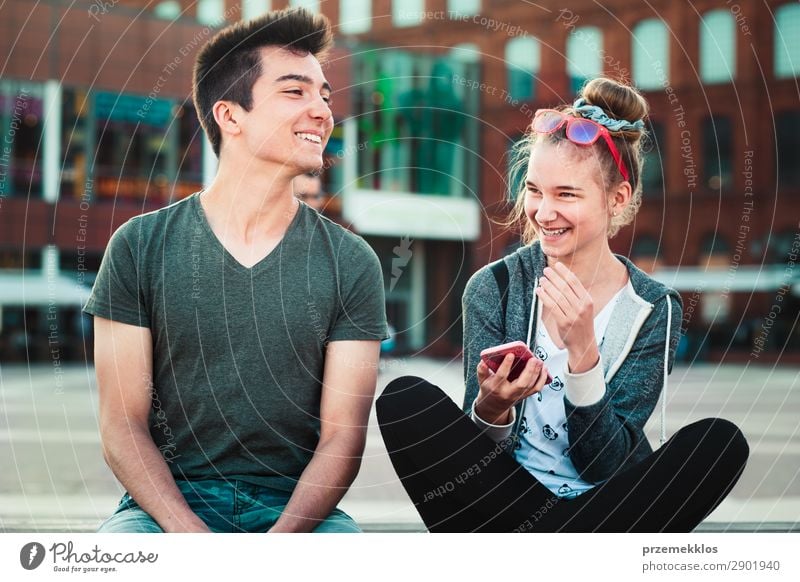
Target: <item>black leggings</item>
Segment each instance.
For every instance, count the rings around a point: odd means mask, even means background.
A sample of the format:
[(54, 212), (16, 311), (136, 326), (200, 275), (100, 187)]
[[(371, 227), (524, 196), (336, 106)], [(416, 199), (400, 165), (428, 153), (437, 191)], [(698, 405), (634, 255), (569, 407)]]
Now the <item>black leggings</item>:
[(746, 464), (749, 448), (740, 430), (730, 422), (720, 419), (704, 419), (681, 429), (664, 445), (644, 460), (616, 474), (602, 484), (572, 499), (563, 499), (555, 495), (488, 437), (437, 387), (419, 378), (406, 376), (392, 381), (377, 400), (376, 407), (381, 432), (395, 470), (430, 532), (688, 532), (695, 528), (725, 497), (738, 480)]

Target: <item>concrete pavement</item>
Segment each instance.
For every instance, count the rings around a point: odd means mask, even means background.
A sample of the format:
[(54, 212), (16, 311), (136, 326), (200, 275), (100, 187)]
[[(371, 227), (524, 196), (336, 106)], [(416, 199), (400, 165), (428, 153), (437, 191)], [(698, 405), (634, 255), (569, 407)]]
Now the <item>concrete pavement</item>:
[[(93, 368), (75, 365), (58, 368), (44, 364), (32, 366), (0, 365), (0, 531), (58, 531), (92, 529), (114, 509), (123, 491), (103, 461), (97, 422), (97, 395)], [(714, 522), (800, 522), (800, 431), (797, 420), (800, 414), (800, 369), (793, 367), (691, 365), (675, 368), (669, 382), (667, 436), (685, 424), (709, 416), (723, 416), (740, 426), (751, 444), (751, 457), (747, 469), (730, 496), (708, 520)], [(417, 530), (422, 524), (393, 472), (372, 413), (362, 470), (341, 506), (369, 528), (376, 529), (388, 523), (399, 529)], [(448, 361), (416, 358), (383, 360), (380, 368), (379, 391), (394, 377), (410, 374), (424, 377), (438, 385), (460, 405), (463, 394), (461, 360)], [(648, 438), (656, 445), (659, 433), (659, 418), (657, 413), (647, 425)]]

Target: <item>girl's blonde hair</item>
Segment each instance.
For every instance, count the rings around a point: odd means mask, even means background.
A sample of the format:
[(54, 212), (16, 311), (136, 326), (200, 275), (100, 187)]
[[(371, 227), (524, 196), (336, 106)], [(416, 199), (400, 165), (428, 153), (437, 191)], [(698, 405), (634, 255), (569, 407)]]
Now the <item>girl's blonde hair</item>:
[[(512, 148), (509, 181), (512, 188), (519, 185), (518, 191), (513, 193), (514, 207), (502, 225), (509, 227), (524, 224), (522, 238), (524, 245), (536, 240), (535, 230), (526, 216), (524, 207), (526, 194), (524, 179), (532, 149), (537, 142), (558, 143), (567, 140), (564, 127), (548, 135), (536, 134), (529, 125), (524, 137)], [(608, 78), (601, 77), (590, 80), (582, 89), (580, 95), (588, 104), (598, 106), (612, 119), (624, 119), (632, 122), (646, 117), (649, 110), (647, 102), (635, 88)], [(611, 217), (607, 237), (612, 238), (624, 226), (632, 222), (641, 205), (642, 197), (641, 175), (643, 164), (643, 153), (642, 138), (646, 135), (644, 130), (609, 132), (629, 172), (632, 194), (631, 201), (620, 215)], [(604, 139), (600, 139), (587, 151), (600, 163), (602, 175), (598, 181), (608, 194), (623, 180)], [(558, 109), (568, 114), (574, 113), (572, 106), (563, 106)]]

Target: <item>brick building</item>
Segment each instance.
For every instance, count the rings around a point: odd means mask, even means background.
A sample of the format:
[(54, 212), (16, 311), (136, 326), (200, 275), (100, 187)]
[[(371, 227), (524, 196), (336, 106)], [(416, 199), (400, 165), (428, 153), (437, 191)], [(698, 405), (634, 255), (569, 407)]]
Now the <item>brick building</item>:
[[(328, 149), (325, 178), (330, 197), (327, 212), (365, 236), (384, 262), (388, 311), (402, 350), (454, 355), (460, 346), (460, 296), (469, 274), (518, 244), (516, 235), (499, 226), (508, 198), (507, 153), (537, 109), (571, 101), (584, 79), (600, 74), (629, 79), (645, 93), (652, 107), (644, 204), (636, 222), (614, 238), (611, 246), (684, 293), (685, 357), (767, 360), (800, 358), (797, 318), (800, 272), (794, 265), (800, 248), (800, 166), (795, 161), (800, 148), (800, 4), (770, 0), (760, 4), (733, 0), (685, 1), (575, 0), (568, 6), (548, 0), (532, 3), (513, 0), (306, 0), (292, 3), (327, 13), (336, 27), (337, 49), (326, 72), (334, 87), (335, 132)], [(0, 349), (10, 356), (50, 358), (80, 354), (86, 327), (75, 306), (92, 278), (111, 231), (128, 217), (197, 191), (214, 170), (214, 160), (202, 137), (189, 98), (193, 55), (218, 25), (290, 4), (284, 0), (239, 0), (82, 2), (68, 6), (52, 1), (10, 0), (0, 10), (0, 55), (8, 55), (0, 70), (0, 127), (10, 146), (0, 151), (0, 279), (7, 291), (0, 295), (3, 322)]]

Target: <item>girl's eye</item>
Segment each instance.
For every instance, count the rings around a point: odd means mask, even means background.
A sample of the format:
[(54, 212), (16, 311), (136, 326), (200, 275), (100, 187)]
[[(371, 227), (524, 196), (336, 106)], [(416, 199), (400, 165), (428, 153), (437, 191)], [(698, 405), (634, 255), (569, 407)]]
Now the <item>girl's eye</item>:
[(300, 89), (295, 89), (286, 91), (288, 93), (296, 94), (298, 95), (302, 95), (303, 93), (304, 92)]
[(326, 103), (330, 104), (332, 100), (330, 96), (328, 95), (323, 95), (322, 98)]
[(537, 196), (541, 195), (541, 193), (538, 189), (534, 188), (528, 188), (528, 193), (533, 196)]
[(574, 197), (575, 195), (574, 193), (568, 192), (563, 192), (562, 191), (561, 196), (566, 197)]

